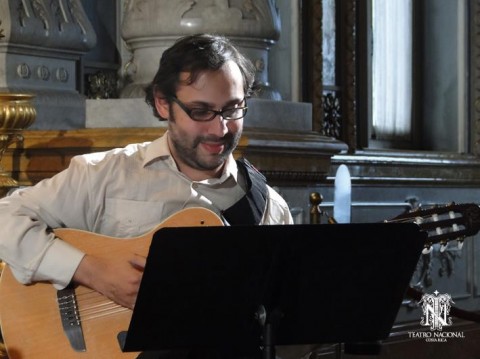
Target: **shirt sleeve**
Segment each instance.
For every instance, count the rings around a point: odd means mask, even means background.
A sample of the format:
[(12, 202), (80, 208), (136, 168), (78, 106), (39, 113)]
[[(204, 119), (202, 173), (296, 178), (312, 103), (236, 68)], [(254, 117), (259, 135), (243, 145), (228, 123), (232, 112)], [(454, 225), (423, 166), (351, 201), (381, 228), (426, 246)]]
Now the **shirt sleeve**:
[(36, 185), (18, 190), (11, 195), (0, 200), (0, 226), (4, 235), (0, 236), (0, 258), (8, 264), (14, 276), (20, 283), (27, 284), (37, 281), (48, 281), (54, 284), (58, 290), (68, 285), (84, 254), (68, 243), (56, 237), (52, 229), (73, 225), (77, 228), (87, 228), (89, 220), (85, 214), (90, 205), (88, 196), (86, 172), (78, 162), (73, 160), (68, 169), (49, 179), (43, 180)]

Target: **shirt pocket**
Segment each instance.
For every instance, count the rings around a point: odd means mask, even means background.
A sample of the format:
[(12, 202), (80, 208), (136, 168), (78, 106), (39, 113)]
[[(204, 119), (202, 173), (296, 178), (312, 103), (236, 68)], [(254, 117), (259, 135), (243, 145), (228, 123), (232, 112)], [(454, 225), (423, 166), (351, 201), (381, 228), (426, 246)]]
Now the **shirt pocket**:
[(118, 237), (133, 237), (143, 235), (161, 223), (163, 216), (164, 207), (162, 202), (152, 202), (129, 200), (122, 199), (106, 198), (104, 215), (102, 219), (101, 232), (106, 235)]

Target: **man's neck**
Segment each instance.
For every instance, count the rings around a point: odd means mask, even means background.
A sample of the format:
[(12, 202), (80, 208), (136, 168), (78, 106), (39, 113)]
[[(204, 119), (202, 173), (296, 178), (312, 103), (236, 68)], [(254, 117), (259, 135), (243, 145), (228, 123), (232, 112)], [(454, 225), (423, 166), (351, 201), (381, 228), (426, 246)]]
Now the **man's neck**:
[(223, 170), (223, 165), (216, 169), (211, 171), (199, 170), (186, 165), (182, 163), (177, 162), (177, 166), (182, 173), (186, 176), (193, 181), (202, 181), (207, 179), (216, 178), (220, 178), (222, 174)]

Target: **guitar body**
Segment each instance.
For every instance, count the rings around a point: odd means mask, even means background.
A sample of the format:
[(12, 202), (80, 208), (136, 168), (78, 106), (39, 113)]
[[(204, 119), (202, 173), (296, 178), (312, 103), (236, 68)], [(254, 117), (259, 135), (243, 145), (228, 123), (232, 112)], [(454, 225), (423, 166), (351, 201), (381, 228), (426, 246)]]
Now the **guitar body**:
[[(57, 290), (49, 283), (37, 283), (30, 285), (22, 285), (14, 277), (9, 267), (5, 266), (2, 272), (0, 283), (0, 323), (3, 337), (9, 359), (34, 359), (105, 358), (136, 358), (140, 353), (122, 353), (117, 337), (118, 332), (127, 331), (133, 311), (116, 305), (100, 294), (80, 285), (75, 290), (82, 329), (87, 351), (78, 352), (73, 349), (63, 329), (57, 299)], [(132, 252), (146, 256), (154, 233), (162, 227), (211, 226), (222, 226), (223, 222), (214, 212), (201, 208), (187, 208), (173, 215), (145, 235), (126, 239), (121, 239), (73, 229), (56, 229), (54, 234), (88, 254), (113, 256), (119, 253)]]

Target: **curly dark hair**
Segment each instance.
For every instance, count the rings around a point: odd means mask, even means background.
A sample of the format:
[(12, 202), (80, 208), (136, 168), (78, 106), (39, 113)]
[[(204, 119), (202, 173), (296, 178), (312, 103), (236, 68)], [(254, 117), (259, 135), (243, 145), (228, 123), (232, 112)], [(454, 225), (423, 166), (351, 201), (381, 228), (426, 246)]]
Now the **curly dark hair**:
[(163, 97), (168, 98), (175, 96), (180, 77), (180, 72), (190, 72), (189, 84), (194, 83), (201, 72), (208, 70), (217, 70), (228, 61), (234, 61), (238, 66), (242, 74), (243, 80), (244, 93), (247, 98), (252, 95), (255, 76), (255, 68), (251, 61), (241, 54), (239, 50), (234, 46), (230, 40), (223, 36), (210, 34), (196, 34), (183, 37), (177, 40), (171, 47), (164, 51), (161, 58), (159, 68), (153, 80), (145, 89), (146, 95), (145, 100), (148, 105), (152, 107), (154, 116), (163, 121), (167, 119), (161, 117), (155, 107), (155, 95), (158, 91)]

